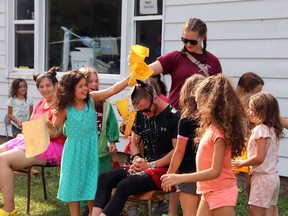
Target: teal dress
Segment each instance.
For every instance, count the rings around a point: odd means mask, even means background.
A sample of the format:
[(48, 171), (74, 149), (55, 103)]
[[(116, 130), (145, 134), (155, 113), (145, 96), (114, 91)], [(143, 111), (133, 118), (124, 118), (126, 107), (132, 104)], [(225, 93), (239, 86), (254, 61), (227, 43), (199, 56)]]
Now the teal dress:
[(70, 202), (88, 200), (94, 200), (98, 177), (98, 143), (97, 120), (96, 112), (94, 107), (94, 103), (90, 98), (89, 106), (86, 104), (83, 110), (77, 110), (72, 106), (68, 106), (66, 110), (67, 118), (64, 124), (64, 133), (67, 137), (64, 146), (61, 167), (59, 188), (57, 198), (65, 202)]

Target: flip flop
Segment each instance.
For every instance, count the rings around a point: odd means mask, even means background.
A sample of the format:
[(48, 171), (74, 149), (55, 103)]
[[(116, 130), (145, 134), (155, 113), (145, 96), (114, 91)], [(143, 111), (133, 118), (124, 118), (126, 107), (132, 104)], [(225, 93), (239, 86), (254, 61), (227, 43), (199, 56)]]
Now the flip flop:
[(17, 210), (18, 209), (15, 209), (9, 213), (5, 211), (2, 209), (0, 209), (0, 216), (19, 216), (20, 215)]

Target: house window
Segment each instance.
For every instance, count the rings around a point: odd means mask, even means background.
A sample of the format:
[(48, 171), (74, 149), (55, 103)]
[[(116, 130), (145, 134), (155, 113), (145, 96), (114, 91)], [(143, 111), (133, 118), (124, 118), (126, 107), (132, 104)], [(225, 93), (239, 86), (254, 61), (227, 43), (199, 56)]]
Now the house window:
[(14, 37), (15, 50), (14, 67), (18, 68), (27, 69), (34, 69), (34, 0), (15, 0), (14, 23), (15, 34)]
[(135, 0), (134, 11), (134, 20), (136, 28), (135, 40), (136, 44), (139, 44), (150, 48), (149, 57), (144, 60), (147, 64), (154, 62), (157, 57), (161, 55), (161, 50), (162, 22), (163, 0)]
[(91, 66), (96, 68), (99, 73), (112, 74), (120, 74), (120, 60), (121, 38), (121, 25), (122, 1), (92, 0), (79, 1), (63, 0), (46, 0), (47, 17), (46, 22), (47, 26), (46, 33), (47, 37), (46, 44), (46, 69), (56, 65), (61, 66), (62, 71), (66, 71), (72, 69), (77, 69), (83, 66)]

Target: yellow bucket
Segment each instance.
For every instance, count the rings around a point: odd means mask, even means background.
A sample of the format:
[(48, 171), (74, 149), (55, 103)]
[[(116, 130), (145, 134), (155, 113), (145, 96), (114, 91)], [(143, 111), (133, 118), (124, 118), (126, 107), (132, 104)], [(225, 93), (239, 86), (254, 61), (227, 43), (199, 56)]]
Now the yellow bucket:
[(128, 98), (126, 98), (119, 100), (115, 101), (116, 106), (120, 114), (124, 121), (125, 121), (128, 116), (128, 112), (129, 100)]
[(143, 81), (150, 77), (151, 76), (153, 72), (145, 62), (136, 62), (132, 67), (131, 65), (132, 73), (131, 71), (131, 76), (128, 82), (129, 87), (130, 86), (134, 86), (133, 85), (137, 84), (136, 78), (137, 79)]
[(124, 138), (128, 138), (131, 135), (132, 131), (132, 127), (136, 116), (136, 112), (134, 111), (129, 111), (128, 117), (128, 121), (127, 121), (125, 130), (124, 134)]
[(130, 66), (131, 66), (137, 62), (140, 61), (144, 61), (147, 56), (148, 58), (149, 54), (149, 48), (146, 47), (141, 45), (132, 45), (130, 48), (130, 60), (129, 58)]
[[(232, 169), (238, 173), (240, 172), (244, 172), (248, 173), (248, 166), (244, 166), (240, 168), (234, 168)], [(245, 150), (243, 154), (239, 157), (238, 156), (235, 160), (239, 159), (244, 160), (248, 159), (247, 158), (247, 150)]]

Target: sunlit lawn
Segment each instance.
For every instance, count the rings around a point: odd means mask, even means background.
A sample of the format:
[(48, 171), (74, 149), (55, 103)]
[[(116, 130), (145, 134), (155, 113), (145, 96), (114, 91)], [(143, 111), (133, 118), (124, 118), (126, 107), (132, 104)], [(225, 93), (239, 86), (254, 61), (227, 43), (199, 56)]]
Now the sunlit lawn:
[[(41, 175), (32, 176), (31, 185), (31, 194), (30, 215), (40, 216), (64, 216), (69, 215), (69, 210), (67, 204), (62, 202), (56, 198), (58, 188), (59, 174), (59, 168), (45, 168), (46, 178), (46, 183), (48, 196), (48, 200), (44, 200), (43, 191), (42, 186)], [(15, 200), (16, 206), (19, 211), (22, 215), (26, 215), (26, 208), (27, 200), (26, 196), (27, 190), (27, 176), (23, 174), (16, 174), (16, 191)], [(247, 199), (246, 192), (241, 192), (243, 193), (239, 193), (238, 203), (236, 209), (236, 216), (248, 216)], [(280, 211), (280, 216), (288, 216), (288, 194), (284, 195), (281, 195), (278, 204)], [(146, 216), (145, 210), (140, 208), (141, 209), (139, 215)], [(0, 204), (2, 207), (3, 201), (2, 194), (0, 197)], [(161, 216), (161, 214), (155, 214), (155, 216)], [(181, 210), (179, 210), (179, 215), (181, 215)]]

